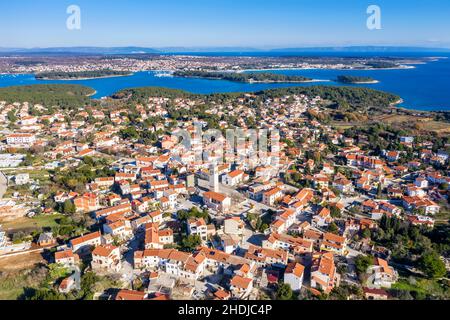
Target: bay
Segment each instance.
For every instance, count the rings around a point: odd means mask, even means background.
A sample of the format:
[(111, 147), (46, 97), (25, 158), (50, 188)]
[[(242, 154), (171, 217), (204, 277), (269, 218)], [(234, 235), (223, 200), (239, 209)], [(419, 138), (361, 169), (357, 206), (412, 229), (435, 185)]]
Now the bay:
[(371, 70), (339, 70), (319, 69), (297, 70), (271, 70), (270, 72), (288, 75), (299, 75), (315, 79), (322, 80), (314, 83), (242, 83), (219, 80), (214, 80), (191, 78), (167, 77), (158, 77), (156, 71), (150, 71), (138, 72), (130, 76), (96, 79), (63, 81), (65, 80), (36, 80), (33, 74), (9, 75), (0, 75), (0, 87), (5, 87), (17, 85), (48, 84), (61, 83), (86, 85), (96, 90), (95, 99), (108, 96), (122, 89), (135, 87), (152, 86), (179, 89), (194, 93), (204, 94), (234, 92), (251, 92), (268, 89), (295, 86), (328, 85), (344, 85), (335, 81), (338, 75), (368, 76), (380, 81), (375, 84), (352, 85), (390, 92), (401, 96), (404, 101), (401, 106), (409, 109), (443, 111), (450, 111), (450, 59), (448, 55), (427, 53), (427, 56), (438, 56), (443, 58), (429, 63), (416, 65), (414, 69)]

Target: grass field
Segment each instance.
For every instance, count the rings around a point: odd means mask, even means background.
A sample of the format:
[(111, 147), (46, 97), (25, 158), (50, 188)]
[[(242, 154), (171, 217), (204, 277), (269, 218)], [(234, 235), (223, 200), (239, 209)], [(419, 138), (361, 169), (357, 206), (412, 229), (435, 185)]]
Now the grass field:
[(450, 290), (446, 287), (444, 288), (439, 282), (435, 280), (414, 278), (410, 280), (411, 279), (401, 278), (397, 283), (392, 286), (392, 289), (396, 289), (404, 291), (415, 292), (426, 295), (427, 294), (433, 294), (439, 296), (443, 299), (450, 299)]
[(57, 214), (55, 215), (40, 215), (36, 217), (30, 218), (25, 217), (17, 219), (10, 221), (0, 222), (0, 223), (5, 231), (11, 231), (29, 229), (40, 229), (46, 227), (50, 228), (59, 225), (56, 221), (62, 217), (62, 215)]
[(40, 253), (33, 253), (5, 258), (0, 258), (0, 300), (16, 300), (23, 292), (23, 288), (34, 284), (40, 279), (35, 279), (33, 275), (30, 275), (31, 270), (39, 263), (47, 263)]

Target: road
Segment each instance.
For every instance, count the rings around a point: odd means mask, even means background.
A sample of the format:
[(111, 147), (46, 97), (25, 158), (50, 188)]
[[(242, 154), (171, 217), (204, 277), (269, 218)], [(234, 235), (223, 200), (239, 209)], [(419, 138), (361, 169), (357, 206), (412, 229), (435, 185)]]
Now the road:
[(6, 192), (8, 184), (8, 181), (6, 177), (3, 172), (0, 171), (0, 198), (1, 200)]

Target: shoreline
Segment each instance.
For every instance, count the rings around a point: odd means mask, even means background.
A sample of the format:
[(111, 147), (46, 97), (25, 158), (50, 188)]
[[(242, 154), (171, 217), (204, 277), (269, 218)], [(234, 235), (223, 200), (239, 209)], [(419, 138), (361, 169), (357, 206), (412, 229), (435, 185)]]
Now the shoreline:
[(386, 68), (319, 68), (307, 67), (303, 68), (299, 67), (281, 68), (273, 68), (253, 69), (231, 70), (226, 70), (223, 72), (232, 72), (241, 73), (246, 72), (269, 71), (281, 71), (290, 70), (294, 71), (299, 70), (299, 71), (304, 70), (326, 70), (349, 71), (366, 71), (389, 70), (405, 70), (416, 69), (416, 67), (414, 66), (402, 66), (404, 67)]
[[(263, 84), (282, 83), (290, 84), (291, 83), (306, 83), (325, 82), (332, 82), (332, 80), (318, 79), (310, 79), (312, 80), (298, 81), (252, 81), (244, 82), (250, 84), (259, 83)], [(231, 80), (227, 80), (225, 81), (229, 81)], [(232, 82), (234, 82), (233, 80)]]
[(368, 81), (352, 82), (345, 82), (335, 81), (338, 83), (349, 85), (353, 85), (370, 84), (377, 84), (381, 82), (377, 80), (372, 80), (374, 81)]
[(94, 89), (94, 90), (91, 94), (85, 95), (90, 98), (98, 93), (98, 91)]
[(36, 74), (32, 74), (35, 76), (36, 81), (75, 81), (90, 80), (101, 79), (110, 78), (125, 77), (134, 75), (135, 74), (134, 72), (132, 73), (121, 75), (113, 75), (105, 76), (93, 77), (73, 78), (60, 78), (56, 79), (50, 78), (36, 78)]
[(216, 78), (207, 77), (191, 76), (178, 76), (178, 79), (179, 78), (183, 78), (190, 79), (188, 78), (194, 79), (215, 80), (227, 81), (235, 83), (254, 84), (275, 84), (279, 83), (283, 84), (283, 83), (287, 84), (294, 83), (305, 83), (324, 82), (331, 82), (331, 80), (312, 79), (308, 80), (300, 81), (280, 81), (270, 80), (264, 81), (266, 80), (256, 81), (251, 81), (253, 80), (247, 81), (235, 81), (226, 79)]

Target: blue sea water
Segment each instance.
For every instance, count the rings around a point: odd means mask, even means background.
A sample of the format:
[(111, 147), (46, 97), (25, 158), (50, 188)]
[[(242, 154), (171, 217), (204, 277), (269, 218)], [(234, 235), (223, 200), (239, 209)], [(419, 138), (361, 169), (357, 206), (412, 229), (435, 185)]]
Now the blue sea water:
[[(450, 55), (428, 53), (423, 56), (447, 57), (437, 61), (416, 65), (414, 69), (379, 70), (275, 70), (271, 72), (289, 75), (300, 75), (315, 79), (319, 79), (324, 81), (312, 83), (287, 83), (265, 84), (260, 83), (252, 84), (240, 83), (220, 80), (168, 77), (155, 77), (156, 72), (138, 72), (131, 76), (85, 80), (62, 81), (44, 80), (36, 80), (33, 74), (11, 75), (0, 75), (0, 87), (50, 83), (80, 84), (94, 88), (97, 92), (92, 98), (98, 98), (109, 96), (118, 91), (125, 88), (148, 86), (157, 86), (185, 90), (190, 92), (203, 94), (231, 92), (250, 92), (273, 88), (296, 86), (327, 85), (343, 85), (334, 81), (339, 75), (369, 76), (381, 82), (374, 84), (354, 85), (390, 92), (401, 96), (404, 101), (401, 107), (420, 110), (450, 110)], [(348, 55), (361, 56), (361, 54), (349, 53)], [(400, 56), (407, 56), (404, 52)], [(420, 54), (411, 54), (412, 57)], [(390, 52), (388, 56), (394, 56)], [(323, 56), (327, 54), (319, 53)]]

